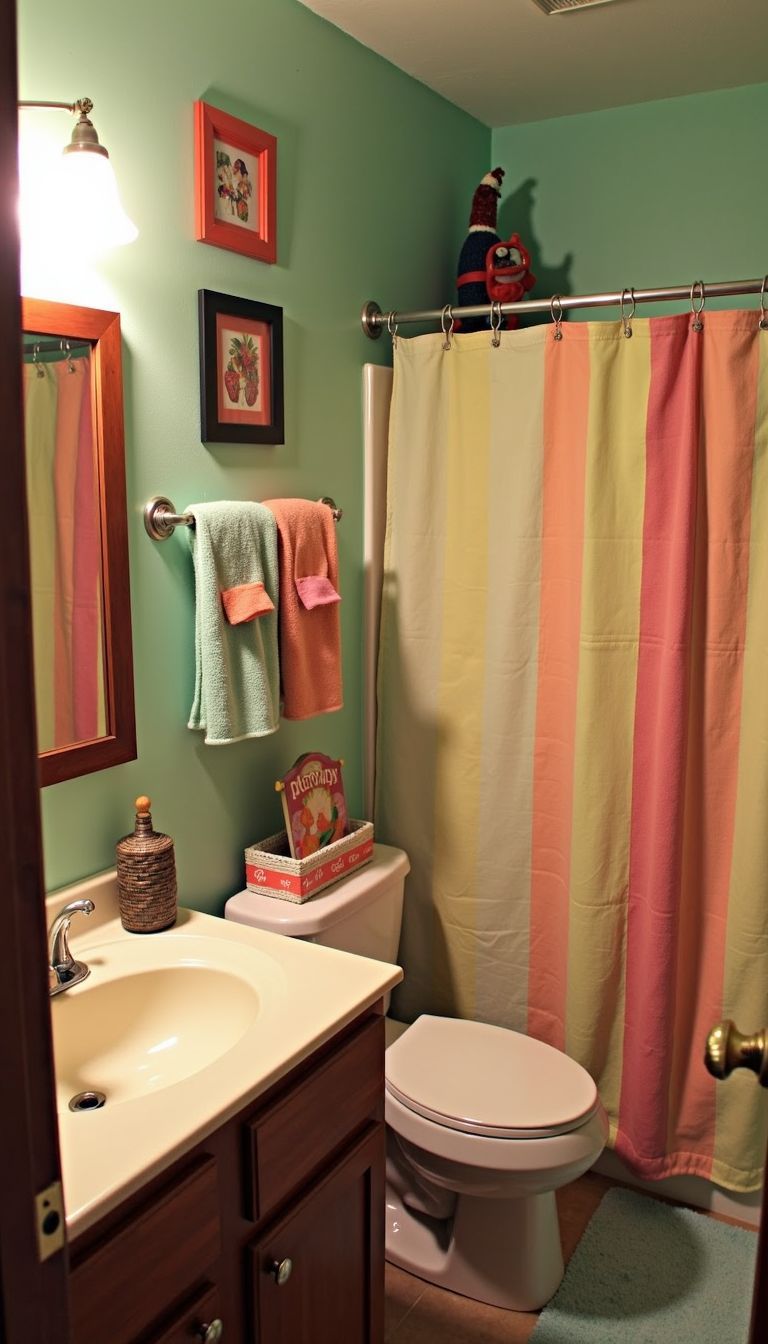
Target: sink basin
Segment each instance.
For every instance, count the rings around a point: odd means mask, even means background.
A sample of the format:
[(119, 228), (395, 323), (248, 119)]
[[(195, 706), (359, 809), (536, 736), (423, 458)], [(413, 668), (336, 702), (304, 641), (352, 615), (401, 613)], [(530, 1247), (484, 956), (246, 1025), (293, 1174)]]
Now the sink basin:
[(78, 954), (90, 966), (91, 974), (82, 984), (52, 999), (52, 1015), (58, 1110), (66, 1111), (73, 1096), (83, 1092), (103, 1092), (107, 1106), (136, 1099), (174, 1085), (211, 1067), (265, 1019), (273, 1019), (275, 1003), (284, 997), (284, 976), (278, 964), (269, 956), (252, 952), (243, 962), (236, 948), (204, 938), (177, 937), (167, 932), (155, 941), (119, 942), (78, 948)]

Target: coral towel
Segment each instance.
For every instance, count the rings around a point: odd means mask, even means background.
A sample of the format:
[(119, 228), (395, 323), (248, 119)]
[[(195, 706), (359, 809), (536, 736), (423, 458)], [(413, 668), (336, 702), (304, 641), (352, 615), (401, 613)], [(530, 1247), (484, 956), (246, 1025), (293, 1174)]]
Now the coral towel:
[(280, 583), (279, 624), (280, 668), (284, 718), (297, 720), (340, 709), (343, 703), (342, 688), (337, 549), (333, 515), (326, 505), (299, 499), (265, 500), (265, 506), (273, 512), (277, 523)]
[(275, 518), (261, 504), (238, 501), (188, 505), (185, 511), (195, 516), (195, 528), (188, 533), (194, 562), (196, 605), (195, 636), (196, 663), (194, 697), (188, 727), (205, 731), (205, 743), (217, 745), (270, 734), (279, 727), (279, 679), (276, 607), (278, 600), (277, 545)]

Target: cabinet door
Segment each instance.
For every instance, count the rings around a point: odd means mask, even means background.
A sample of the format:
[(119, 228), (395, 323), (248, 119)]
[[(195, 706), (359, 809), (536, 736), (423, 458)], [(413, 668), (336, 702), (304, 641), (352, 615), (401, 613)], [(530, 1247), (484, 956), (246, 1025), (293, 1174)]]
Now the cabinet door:
[(383, 1335), (384, 1219), (384, 1125), (373, 1125), (329, 1173), (322, 1178), (251, 1246), (253, 1305), (256, 1344), (370, 1344), (381, 1344)]

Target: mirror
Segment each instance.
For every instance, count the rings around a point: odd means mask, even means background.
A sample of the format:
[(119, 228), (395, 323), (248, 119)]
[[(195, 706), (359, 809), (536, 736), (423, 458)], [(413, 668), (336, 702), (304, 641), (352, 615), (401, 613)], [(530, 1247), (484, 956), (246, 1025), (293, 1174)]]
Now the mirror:
[(118, 313), (22, 298), (24, 413), (36, 707), (41, 784), (47, 785), (124, 762), (136, 757), (125, 481), (120, 322)]

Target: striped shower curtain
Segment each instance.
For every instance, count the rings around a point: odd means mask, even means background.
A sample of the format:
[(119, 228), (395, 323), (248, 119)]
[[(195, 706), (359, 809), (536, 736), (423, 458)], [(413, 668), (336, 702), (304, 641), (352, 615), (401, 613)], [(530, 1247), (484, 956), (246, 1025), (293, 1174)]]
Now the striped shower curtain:
[(50, 358), (25, 355), (23, 377), (25, 408), (25, 439), (38, 749), (42, 751), (103, 736), (106, 728), (101, 595), (101, 552), (98, 473), (91, 400), (91, 363), (89, 354)]
[(397, 341), (392, 405), (380, 660), (376, 825), (379, 838), (403, 846), (411, 860), (400, 956), (406, 975), (393, 1011), (408, 1021), (422, 1011), (468, 1017), (528, 1032), (574, 1056), (594, 1076), (610, 1118), (612, 1145), (645, 1178), (692, 1173), (739, 1191), (759, 1187), (766, 1139), (766, 1094), (742, 1071), (723, 1086), (709, 1077), (701, 1061), (707, 1031), (725, 1015), (750, 1032), (768, 1023), (768, 338), (751, 312), (712, 312), (697, 333), (688, 315), (634, 321), (630, 340), (617, 322), (568, 323), (558, 343), (550, 326), (503, 334), (497, 350), (485, 332), (457, 336), (445, 352), (440, 335)]

